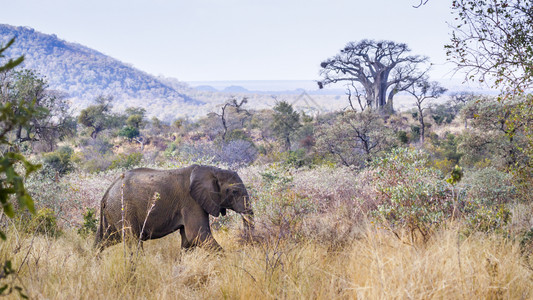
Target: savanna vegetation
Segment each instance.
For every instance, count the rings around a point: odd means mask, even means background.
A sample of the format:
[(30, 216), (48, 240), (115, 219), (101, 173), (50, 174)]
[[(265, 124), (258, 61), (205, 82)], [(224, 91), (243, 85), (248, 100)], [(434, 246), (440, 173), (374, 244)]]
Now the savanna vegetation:
[[(531, 64), (531, 46), (516, 55), (523, 60), (495, 61), (494, 65), (477, 66), (480, 73), (468, 73), (471, 78), (487, 81), (490, 76), (501, 91), (499, 97), (461, 92), (443, 96), (445, 89), (427, 78), (426, 57), (410, 55), (406, 44), (365, 40), (347, 44), (341, 53), (323, 62), (320, 85), (347, 83), (347, 109), (332, 113), (306, 114), (280, 98), (273, 109), (255, 110), (245, 98), (234, 98), (199, 120), (178, 119), (168, 123), (147, 116), (145, 108), (131, 107), (120, 113), (112, 112), (113, 96), (100, 95), (76, 116), (69, 113), (67, 97), (48, 89), (45, 78), (34, 72), (17, 67), (24, 57), (0, 61), (0, 199), (2, 203), (0, 254), (0, 294), (15, 297), (67, 299), (110, 299), (119, 298), (180, 299), (259, 298), (264, 299), (407, 298), (524, 299), (533, 298), (533, 242), (532, 125)], [(242, 236), (240, 217), (234, 213), (211, 219), (213, 233), (225, 252), (215, 252), (201, 247), (186, 251), (180, 249), (179, 233), (139, 245), (134, 239), (98, 252), (92, 245), (98, 222), (99, 201), (111, 182), (129, 168), (144, 167), (167, 169), (184, 167), (194, 163), (213, 165), (238, 171), (251, 196), (256, 222), (253, 242)], [(519, 15), (531, 22), (531, 5), (520, 1), (453, 1), (453, 10), (473, 28), (486, 26), (467, 14), (472, 13), (484, 20), (496, 12), (511, 19)], [(448, 47), (451, 60), (457, 59), (475, 71), (476, 65), (468, 64), (468, 38), (457, 33)], [(370, 59), (378, 56), (389, 76), (361, 76), (374, 71), (355, 57), (362, 56)], [(515, 36), (516, 50), (532, 33), (519, 26), (530, 23), (509, 21), (507, 29)], [(393, 99), (399, 92), (412, 95), (413, 110), (395, 112)], [(462, 33), (484, 32), (459, 28)]]

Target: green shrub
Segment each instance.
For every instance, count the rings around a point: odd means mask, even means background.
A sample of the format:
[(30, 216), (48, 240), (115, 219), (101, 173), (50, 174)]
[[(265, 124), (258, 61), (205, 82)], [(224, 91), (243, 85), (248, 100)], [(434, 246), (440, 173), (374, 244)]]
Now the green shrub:
[(27, 229), (28, 232), (41, 234), (53, 237), (57, 237), (61, 234), (61, 230), (59, 228), (57, 224), (57, 217), (55, 213), (52, 209), (48, 208), (43, 208), (38, 210), (36, 214), (32, 217)]
[(374, 173), (373, 184), (378, 193), (377, 198), (379, 204), (374, 212), (375, 218), (400, 238), (406, 230), (412, 242), (420, 235), (424, 242), (429, 239), (433, 231), (447, 219), (451, 216), (453, 209), (453, 203), (450, 199), (449, 185), (442, 178), (441, 173), (437, 170), (428, 166), (428, 155), (417, 150), (402, 148), (396, 148), (381, 158), (376, 159), (372, 162), (371, 169)]
[(84, 222), (78, 230), (78, 234), (82, 235), (83, 236), (87, 236), (92, 233), (95, 233), (97, 230), (98, 220), (95, 216), (97, 211), (93, 208), (87, 208), (85, 213), (83, 214), (83, 218)]
[(175, 142), (169, 142), (164, 152), (164, 156), (167, 158), (173, 158), (179, 154), (179, 146), (178, 148), (179, 143)]
[(48, 168), (53, 170), (61, 175), (65, 174), (73, 169), (72, 161), (71, 160), (73, 152), (73, 149), (67, 146), (63, 146), (56, 151), (44, 154), (43, 159), (44, 164), (45, 168)]
[(466, 216), (467, 225), (464, 233), (468, 235), (474, 232), (498, 232), (503, 233), (505, 227), (511, 220), (512, 215), (509, 209), (505, 205), (483, 206), (479, 205), (479, 203), (470, 203), (467, 209), (473, 211)]
[(431, 109), (431, 115), (433, 119), (437, 125), (442, 125), (445, 121), (445, 123), (449, 124), (453, 121), (456, 116), (454, 109), (450, 104), (451, 103), (447, 103), (443, 104), (439, 104), (435, 106)]
[(411, 140), (414, 141), (418, 141), (420, 138), (421, 131), (420, 130), (420, 126), (416, 125), (411, 125)]
[(128, 155), (124, 154), (119, 154), (117, 158), (111, 162), (111, 166), (108, 168), (111, 169), (120, 168), (129, 169), (139, 165), (143, 157), (143, 154), (139, 152), (135, 152)]
[(226, 136), (226, 142), (238, 140), (244, 140), (250, 142), (252, 142), (252, 139), (248, 136), (244, 130), (240, 129), (235, 129), (228, 132), (228, 134)]
[(481, 232), (503, 232), (505, 228), (511, 220), (511, 213), (507, 205), (517, 197), (517, 191), (513, 184), (513, 179), (511, 175), (507, 173), (499, 171), (493, 167), (488, 167), (473, 172), (467, 173), (459, 186), (464, 195), (461, 198), (462, 210), (467, 222), (465, 233), (469, 234), (476, 231)]
[(135, 127), (131, 126), (124, 126), (118, 133), (118, 135), (124, 137), (128, 138), (130, 140), (140, 135), (139, 129)]
[(294, 151), (290, 150), (286, 152), (286, 158), (284, 162), (286, 164), (289, 166), (297, 168), (312, 164), (312, 159), (306, 155), (306, 150), (302, 148), (299, 149)]
[(397, 133), (398, 140), (403, 144), (408, 144), (409, 140), (409, 138), (406, 131), (400, 130)]
[(513, 179), (512, 175), (500, 171), (493, 167), (487, 167), (467, 174), (462, 182), (462, 186), (466, 191), (467, 200), (471, 202), (476, 202), (481, 205), (488, 206), (503, 204), (513, 201), (517, 196), (517, 190), (513, 183)]

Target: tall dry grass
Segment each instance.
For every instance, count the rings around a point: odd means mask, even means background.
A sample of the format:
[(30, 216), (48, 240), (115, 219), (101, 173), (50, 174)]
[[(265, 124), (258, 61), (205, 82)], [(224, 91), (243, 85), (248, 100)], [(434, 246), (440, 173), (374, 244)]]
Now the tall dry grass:
[(533, 270), (527, 266), (518, 244), (497, 235), (473, 235), (468, 238), (458, 238), (457, 229), (444, 229), (425, 245), (411, 246), (403, 243), (389, 233), (368, 225), (354, 239), (335, 247), (323, 240), (266, 239), (262, 244), (239, 244), (238, 233), (233, 230), (215, 232), (215, 237), (226, 250), (222, 253), (213, 253), (201, 248), (190, 251), (181, 251), (178, 233), (161, 239), (145, 242), (143, 253), (137, 257), (124, 253), (121, 245), (111, 247), (99, 254), (91, 247), (92, 240), (83, 238), (73, 232), (67, 232), (57, 239), (10, 231), (7, 242), (0, 243), (1, 258), (11, 257), (16, 269), (20, 268), (16, 284), (23, 286), (28, 296), (35, 299), (340, 299), (524, 299), (533, 298)]

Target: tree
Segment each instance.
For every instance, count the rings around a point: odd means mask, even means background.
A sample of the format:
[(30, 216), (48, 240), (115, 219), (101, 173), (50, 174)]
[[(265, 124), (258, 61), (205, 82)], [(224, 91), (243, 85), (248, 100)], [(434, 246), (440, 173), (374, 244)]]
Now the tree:
[(249, 101), (246, 97), (243, 97), (240, 102), (235, 98), (231, 99), (223, 105), (221, 109), (221, 113), (215, 115), (219, 116), (223, 127), (222, 137), (222, 141), (225, 142), (228, 131), (229, 126), (228, 125), (228, 111), (232, 108), (237, 120), (241, 127), (244, 126), (244, 121), (247, 116), (250, 116), (250, 113), (246, 110), (241, 107)]
[(298, 112), (294, 111), (292, 105), (285, 101), (280, 101), (276, 103), (274, 109), (273, 107), (274, 113), (272, 127), (274, 133), (279, 139), (283, 141), (285, 150), (291, 150), (291, 137), (301, 126)]
[[(15, 199), (18, 203), (19, 209), (29, 208), (30, 213), (35, 213), (34, 204), (33, 199), (26, 189), (24, 183), (24, 178), (38, 169), (40, 165), (33, 164), (27, 160), (7, 138), (16, 128), (25, 124), (30, 120), (33, 115), (39, 113), (32, 102), (25, 102), (25, 99), (20, 99), (17, 105), (24, 108), (26, 113), (23, 116), (16, 113), (12, 102), (0, 102), (0, 202), (2, 209), (2, 213), (8, 217), (13, 218), (15, 214), (12, 201)], [(5, 63), (0, 65), (0, 73), (8, 72), (23, 62), (25, 57), (21, 56), (15, 59), (10, 59)], [(5, 258), (0, 267), (2, 270), (2, 277), (4, 278), (17, 273), (13, 270), (11, 261)], [(4, 284), (0, 290), (0, 295), (6, 295), (16, 289), (21, 297), (28, 298), (22, 293), (22, 288), (13, 284)], [(5, 46), (0, 44), (0, 59), (4, 57), (3, 53), (16, 41), (13, 37)], [(0, 238), (5, 241), (6, 237), (4, 232), (0, 230)], [(26, 172), (23, 176), (19, 174), (20, 170)], [(1, 96), (4, 97), (3, 91)]]
[[(131, 141), (132, 140), (135, 138), (139, 137), (140, 133), (138, 129), (136, 127), (128, 126), (124, 126), (118, 133), (118, 135), (121, 136), (125, 137)], [(141, 141), (140, 143), (142, 144)]]
[(457, 0), (452, 2), (452, 9), (456, 16), (457, 23), (452, 34), (451, 43), (446, 46), (449, 60), (455, 63), (459, 69), (467, 70), (467, 79), (477, 78), (481, 82), (487, 81), (489, 77), (493, 77), (495, 85), (504, 87), (513, 94), (521, 92), (531, 87), (533, 83), (533, 26), (533, 2), (521, 0)]
[[(25, 126), (39, 110), (35, 106), (34, 101), (29, 101), (23, 97), (16, 102), (6, 101), (0, 102), (0, 144), (1, 148), (0, 157), (0, 199), (3, 213), (10, 217), (14, 217), (14, 211), (12, 203), (10, 203), (11, 195), (14, 195), (18, 202), (20, 208), (26, 207), (32, 212), (34, 212), (33, 200), (24, 187), (24, 177), (18, 174), (19, 171), (15, 168), (19, 163), (25, 171), (26, 176), (40, 167), (38, 165), (32, 164), (21, 154), (17, 150), (8, 139), (8, 135), (21, 126)], [(0, 73), (9, 72), (23, 61), (24, 57), (22, 56), (15, 59), (11, 59), (2, 65), (0, 63)], [(3, 52), (9, 48), (15, 41), (13, 37), (5, 46), (0, 45), (0, 58), (4, 57)], [(24, 109), (25, 114), (17, 114), (17, 108)], [(2, 98), (11, 91), (2, 89)], [(5, 239), (4, 233), (0, 231), (0, 238)]]
[(92, 105), (88, 107), (81, 111), (78, 117), (78, 122), (85, 126), (93, 129), (90, 136), (94, 139), (96, 138), (98, 133), (106, 128), (110, 125), (110, 116), (111, 103), (113, 99), (111, 96), (105, 97), (101, 95), (96, 100), (96, 105)]
[(343, 165), (348, 166), (352, 166), (363, 167), (369, 162), (379, 153), (390, 148), (394, 143), (394, 132), (385, 126), (382, 118), (374, 112), (370, 111), (359, 112), (347, 111), (340, 114), (334, 119), (319, 126), (317, 130), (317, 136), (316, 147), (318, 152), (331, 155)]
[(477, 138), (479, 147), (488, 148), (492, 149), (492, 156), (495, 152), (504, 159), (507, 168), (512, 167), (518, 163), (522, 164), (526, 163), (520, 154), (520, 149), (527, 148), (527, 143), (524, 142), (525, 138), (525, 129), (532, 126), (533, 122), (533, 115), (530, 115), (517, 124), (508, 121), (515, 116), (515, 111), (521, 107), (525, 101), (524, 99), (515, 99), (504, 103), (494, 98), (488, 97), (481, 97), (476, 101), (470, 102), (463, 110), (463, 114), (476, 116), (472, 120), (472, 127), (480, 133), (481, 138)]
[(510, 128), (521, 128), (525, 135), (528, 146), (520, 148), (522, 152), (529, 158), (521, 164), (515, 166), (517, 173), (524, 175), (523, 179), (531, 181), (531, 171), (533, 167), (533, 125), (531, 121), (533, 114), (533, 95), (531, 91), (533, 83), (533, 2), (525, 0), (456, 0), (451, 4), (457, 20), (450, 44), (446, 46), (449, 60), (456, 63), (458, 69), (466, 70), (468, 79), (476, 79), (481, 82), (490, 81), (497, 87), (501, 89), (500, 101), (512, 108), (511, 115), (505, 118), (506, 126)]
[(407, 55), (410, 50), (406, 44), (389, 41), (363, 40), (359, 42), (350, 42), (337, 55), (322, 62), (320, 73), (324, 80), (318, 82), (319, 88), (336, 83), (347, 83), (350, 104), (352, 104), (351, 98), (352, 94), (358, 98), (361, 108), (371, 107), (393, 111), (393, 98), (395, 94), (408, 88), (426, 72), (425, 67), (423, 71), (418, 70), (429, 61), (427, 57), (415, 55)]
[(144, 124), (144, 119), (146, 112), (147, 111), (143, 108), (137, 107), (130, 107), (125, 110), (126, 116), (127, 114), (126, 125), (128, 126), (136, 128), (137, 130), (141, 128)]
[[(476, 95), (471, 92), (463, 91), (461, 92), (455, 92), (450, 95), (451, 101), (453, 104), (454, 113), (457, 114), (470, 102), (476, 99)], [(473, 115), (471, 114), (464, 114), (464, 128), (467, 129), (468, 127), (468, 119), (473, 117)]]
[(19, 124), (14, 131), (14, 141), (19, 143), (29, 141), (45, 141), (49, 146), (51, 152), (55, 146), (57, 139), (69, 134), (74, 130), (70, 121), (69, 107), (64, 94), (54, 91), (49, 91), (47, 81), (32, 70), (24, 69), (23, 70), (6, 72), (0, 74), (0, 102), (5, 103), (9, 102), (16, 116), (26, 118), (28, 113), (25, 107), (25, 103), (33, 103), (36, 110), (28, 119), (24, 124)]
[(407, 89), (406, 92), (412, 95), (416, 100), (415, 104), (417, 107), (418, 113), (418, 117), (420, 124), (420, 130), (421, 142), (423, 145), (424, 141), (426, 124), (424, 120), (424, 110), (427, 109), (424, 102), (427, 102), (428, 99), (437, 98), (443, 94), (447, 89), (443, 87), (437, 82), (429, 82), (426, 77), (418, 81)]

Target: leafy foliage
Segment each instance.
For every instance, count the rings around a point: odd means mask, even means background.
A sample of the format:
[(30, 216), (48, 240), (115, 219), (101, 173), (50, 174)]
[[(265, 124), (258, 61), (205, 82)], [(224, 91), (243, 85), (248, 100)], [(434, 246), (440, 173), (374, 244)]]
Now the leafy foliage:
[(105, 97), (101, 95), (96, 100), (96, 104), (88, 107), (81, 111), (78, 117), (78, 122), (83, 125), (87, 127), (92, 128), (91, 137), (96, 138), (99, 132), (111, 126), (112, 122), (112, 117), (110, 112), (111, 108), (112, 97)]
[(428, 166), (428, 155), (419, 151), (403, 148), (396, 148), (381, 158), (374, 159), (370, 168), (374, 171), (374, 184), (378, 192), (378, 206), (375, 215), (388, 229), (402, 239), (402, 230), (407, 230), (411, 242), (415, 242), (419, 236), (424, 242), (430, 238), (433, 231), (452, 215), (453, 208), (449, 199), (449, 192), (447, 184), (441, 177), (440, 172)]
[(473, 0), (457, 0), (452, 2), (452, 8), (456, 16), (457, 21), (451, 40), (451, 44), (447, 45), (449, 59), (457, 64), (458, 68), (466, 68), (471, 79), (476, 77), (481, 81), (488, 80), (487, 76), (494, 76), (494, 84), (507, 86), (513, 91), (519, 93), (529, 87), (533, 82), (533, 33), (533, 17), (531, 13), (533, 6), (532, 1), (512, 0), (493, 0), (489, 1)]
[[(33, 116), (38, 114), (41, 111), (36, 107), (34, 99), (30, 100), (25, 98), (20, 98), (16, 104), (17, 110), (11, 101), (6, 101), (1, 94), (0, 106), (0, 146), (4, 149), (0, 158), (0, 200), (3, 211), (7, 216), (12, 218), (14, 214), (13, 204), (10, 201), (11, 194), (15, 196), (18, 202), (19, 208), (27, 207), (32, 212), (34, 212), (33, 200), (24, 187), (24, 177), (37, 170), (41, 166), (30, 162), (21, 154), (17, 150), (8, 140), (8, 135), (16, 128), (20, 126), (26, 126)], [(13, 68), (22, 62), (23, 57), (11, 60), (0, 66), (1, 70), (5, 72)], [(4, 57), (3, 53), (9, 46), (13, 44), (14, 40), (11, 40), (6, 46), (0, 47), (0, 58)], [(22, 165), (26, 174), (22, 177), (16, 169), (17, 164)], [(0, 236), (5, 240), (5, 235), (0, 232)], [(16, 110), (25, 112), (23, 114), (18, 114)]]
[(87, 208), (84, 214), (83, 215), (83, 223), (79, 229), (78, 230), (78, 234), (85, 236), (97, 232), (98, 220), (95, 216), (96, 214), (96, 209), (92, 208)]
[(138, 128), (131, 126), (124, 126), (118, 133), (118, 135), (121, 136), (125, 137), (130, 140), (139, 136), (140, 134), (140, 132)]
[(59, 174), (62, 175), (72, 170), (73, 169), (73, 165), (71, 160), (73, 152), (73, 149), (67, 146), (62, 146), (57, 151), (44, 154), (43, 156), (43, 160), (45, 168), (50, 168)]
[(273, 109), (274, 111), (274, 117), (272, 125), (272, 130), (279, 140), (283, 142), (285, 150), (291, 150), (291, 142), (293, 135), (301, 126), (300, 121), (300, 117), (298, 112), (294, 111), (292, 105), (285, 101), (279, 101)]
[(112, 161), (110, 167), (109, 165), (109, 169), (122, 168), (126, 169), (130, 169), (140, 164), (143, 157), (143, 154), (139, 152), (134, 152), (130, 154), (119, 154), (117, 158)]
[(52, 209), (48, 208), (40, 208), (32, 218), (26, 230), (31, 233), (36, 233), (53, 237), (57, 237), (62, 233), (57, 223), (57, 217), (55, 213)]

